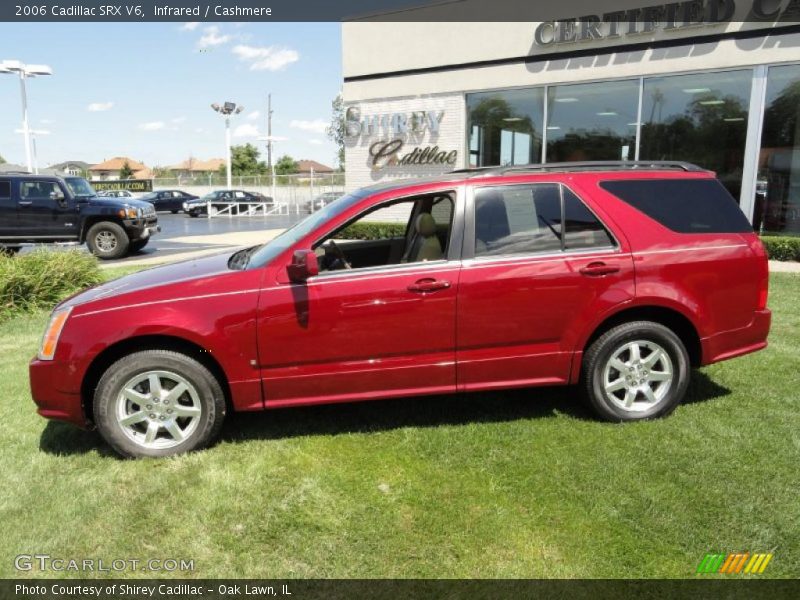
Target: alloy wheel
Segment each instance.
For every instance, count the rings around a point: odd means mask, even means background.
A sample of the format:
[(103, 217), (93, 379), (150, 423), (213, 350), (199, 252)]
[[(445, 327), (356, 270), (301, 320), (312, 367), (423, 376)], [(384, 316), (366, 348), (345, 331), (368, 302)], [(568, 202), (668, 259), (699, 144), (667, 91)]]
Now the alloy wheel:
[(664, 400), (673, 384), (674, 372), (672, 360), (666, 350), (658, 344), (649, 340), (635, 340), (623, 344), (615, 350), (605, 364), (603, 371), (603, 389), (607, 399), (618, 408), (630, 412), (640, 412), (650, 410)]

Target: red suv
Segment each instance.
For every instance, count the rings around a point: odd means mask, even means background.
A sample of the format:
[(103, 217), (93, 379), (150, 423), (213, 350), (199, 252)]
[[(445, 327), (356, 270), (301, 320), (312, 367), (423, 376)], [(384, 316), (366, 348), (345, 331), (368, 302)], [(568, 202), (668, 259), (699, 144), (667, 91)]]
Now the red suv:
[(32, 394), (42, 416), (97, 428), (113, 449), (126, 456), (166, 456), (206, 446), (217, 436), (227, 411), (252, 411), (301, 405), (533, 386), (577, 384), (600, 417), (616, 422), (668, 415), (685, 395), (691, 369), (765, 348), (771, 318), (767, 303), (768, 265), (764, 248), (732, 197), (711, 173), (686, 163), (569, 163), (456, 172), (435, 179), (396, 182), (363, 189), (337, 199), (265, 245), (136, 273), (81, 293), (57, 305), (30, 373)]

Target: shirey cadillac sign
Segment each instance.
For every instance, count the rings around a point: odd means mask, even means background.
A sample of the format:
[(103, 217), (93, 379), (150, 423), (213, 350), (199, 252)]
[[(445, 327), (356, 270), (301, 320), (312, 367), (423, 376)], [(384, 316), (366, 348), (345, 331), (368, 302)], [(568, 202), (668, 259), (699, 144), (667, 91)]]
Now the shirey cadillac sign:
[(428, 110), (362, 115), (360, 107), (348, 107), (345, 117), (345, 136), (351, 140), (375, 140), (370, 143), (368, 153), (371, 170), (378, 170), (393, 167), (453, 166), (457, 163), (458, 151), (453, 149), (443, 149), (433, 143), (408, 147), (408, 139), (422, 140), (426, 136), (436, 138), (445, 115), (445, 110)]

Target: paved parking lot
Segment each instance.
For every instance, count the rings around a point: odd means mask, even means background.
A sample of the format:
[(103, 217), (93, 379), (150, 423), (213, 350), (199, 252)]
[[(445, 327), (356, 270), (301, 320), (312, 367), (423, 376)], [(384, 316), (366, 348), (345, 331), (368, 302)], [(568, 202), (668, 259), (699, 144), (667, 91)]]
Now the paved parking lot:
[(230, 248), (253, 245), (267, 241), (305, 216), (306, 215), (279, 215), (239, 217), (192, 218), (182, 214), (159, 213), (158, 217), (162, 232), (153, 236), (149, 244), (140, 252), (119, 260), (103, 262), (103, 267), (121, 264), (156, 264), (160, 262), (180, 260), (212, 253)]
[[(161, 232), (153, 236), (149, 244), (141, 251), (119, 260), (101, 261), (101, 266), (106, 268), (126, 264), (151, 265), (193, 258), (222, 251), (231, 248), (254, 245), (268, 241), (307, 215), (279, 215), (244, 217), (217, 217), (210, 219), (206, 217), (191, 218), (183, 214), (158, 213), (158, 218)], [(51, 248), (74, 247), (75, 244), (47, 246)], [(29, 252), (34, 246), (25, 246), (22, 253)], [(80, 247), (88, 252), (85, 244)]]

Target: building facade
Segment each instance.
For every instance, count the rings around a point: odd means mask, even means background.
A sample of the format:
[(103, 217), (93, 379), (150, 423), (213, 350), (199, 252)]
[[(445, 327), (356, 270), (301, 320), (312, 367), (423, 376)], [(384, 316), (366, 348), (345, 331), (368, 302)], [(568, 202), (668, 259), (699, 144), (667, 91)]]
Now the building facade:
[(496, 22), (348, 22), (343, 24), (346, 180), (350, 189), (393, 178), (443, 173), (458, 168), (585, 160), (671, 160), (692, 162), (715, 171), (756, 227), (764, 233), (800, 234), (800, 26), (785, 19), (793, 0), (751, 1), (740, 7), (730, 0), (667, 4), (650, 18), (646, 12), (650, 0), (614, 14), (593, 14), (591, 2), (573, 17), (526, 23)]

